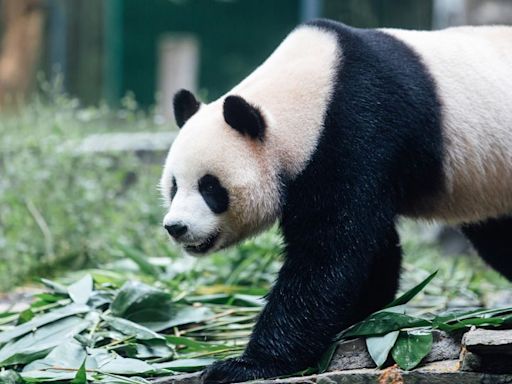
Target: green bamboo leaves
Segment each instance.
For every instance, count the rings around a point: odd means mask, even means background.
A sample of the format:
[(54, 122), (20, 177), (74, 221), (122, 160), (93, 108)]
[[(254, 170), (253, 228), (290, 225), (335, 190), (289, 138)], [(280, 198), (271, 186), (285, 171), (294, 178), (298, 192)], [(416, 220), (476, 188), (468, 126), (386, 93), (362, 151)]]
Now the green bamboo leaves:
[(500, 326), (512, 323), (512, 307), (497, 309), (480, 309), (461, 312), (462, 311), (441, 314), (427, 318), (405, 314), (406, 304), (425, 288), (438, 272), (434, 272), (419, 284), (399, 297), (382, 310), (371, 315), (367, 318), (342, 332), (339, 339), (344, 339), (356, 337), (365, 337), (368, 351), (377, 366), (381, 367), (390, 361), (390, 356), (403, 370), (410, 370), (416, 367), (428, 355), (432, 348), (433, 338), (432, 331), (436, 329), (447, 331), (454, 331), (474, 326)]
[(388, 359), (390, 351), (395, 362), (404, 370), (410, 370), (416, 367), (430, 351), (432, 347), (433, 337), (430, 330), (411, 330), (409, 331), (393, 331), (383, 336), (369, 337), (366, 340), (367, 349), (370, 355), (378, 367), (383, 366)]
[[(141, 282), (126, 280), (103, 273), (95, 280), (88, 274), (68, 286), (45, 280), (49, 291), (38, 295), (31, 307), (20, 313), (0, 314), (0, 367), (8, 370), (0, 374), (0, 380), (10, 384), (60, 381), (64, 383), (85, 384), (89, 382), (141, 384), (149, 384), (146, 378), (200, 370), (218, 359), (237, 356), (242, 352), (262, 303), (259, 293), (234, 287), (229, 294), (209, 293), (202, 295), (179, 295), (179, 300), (173, 300), (170, 292)], [(407, 307), (408, 302), (424, 289), (434, 277), (434, 273), (386, 307), (342, 332), (338, 339), (364, 338), (369, 354), (379, 368), (395, 361), (402, 369), (409, 370), (418, 366), (431, 350), (433, 340), (432, 331), (436, 329), (450, 331), (473, 326), (504, 326), (512, 324), (512, 307), (452, 312), (425, 317), (412, 314)], [(327, 368), (336, 348), (334, 343), (319, 362), (316, 370), (323, 371)]]
[(69, 286), (67, 290), (69, 296), (75, 303), (80, 304), (87, 304), (91, 295), (93, 291), (93, 280), (91, 275), (87, 274), (81, 279), (75, 283)]
[(20, 338), (5, 345), (0, 351), (0, 366), (7, 366), (17, 364), (26, 364), (41, 357), (45, 356), (54, 348), (63, 342), (73, 337), (88, 328), (91, 324), (90, 320), (75, 316), (71, 316), (46, 325)]
[[(0, 367), (10, 369), (1, 373), (0, 382), (15, 384), (23, 382), (30, 383), (59, 382), (75, 384), (85, 384), (89, 382), (148, 383), (144, 377), (172, 374), (178, 372), (190, 372), (199, 370), (221, 357), (239, 355), (244, 345), (242, 339), (248, 335), (259, 307), (249, 306), (234, 306), (229, 303), (230, 297), (213, 304), (202, 302), (203, 296), (197, 296), (197, 301), (173, 301), (169, 292), (137, 281), (127, 281), (119, 289), (117, 280), (110, 280), (103, 274), (99, 283), (90, 275), (86, 275), (68, 286), (48, 281), (43, 282), (50, 291), (38, 295), (31, 307), (19, 313), (0, 314)], [(237, 344), (224, 344), (220, 341), (201, 341), (212, 338), (226, 338), (231, 339), (237, 338)], [(246, 301), (257, 301), (256, 296), (245, 295)], [(160, 332), (169, 330), (167, 335)]]
[(383, 310), (373, 314), (363, 321), (354, 325), (342, 333), (339, 338), (366, 337), (366, 344), (368, 352), (378, 367), (385, 365), (389, 358), (390, 352), (393, 359), (402, 369), (410, 370), (416, 367), (431, 350), (433, 341), (432, 330), (435, 324), (439, 326), (443, 322), (435, 323), (431, 320), (408, 315), (404, 313), (406, 304), (427, 286), (437, 273), (437, 270), (419, 284), (396, 299)]
[(409, 331), (401, 331), (391, 352), (394, 360), (402, 369), (410, 370), (416, 367), (427, 354), (431, 351), (433, 339), (431, 331), (415, 330)]

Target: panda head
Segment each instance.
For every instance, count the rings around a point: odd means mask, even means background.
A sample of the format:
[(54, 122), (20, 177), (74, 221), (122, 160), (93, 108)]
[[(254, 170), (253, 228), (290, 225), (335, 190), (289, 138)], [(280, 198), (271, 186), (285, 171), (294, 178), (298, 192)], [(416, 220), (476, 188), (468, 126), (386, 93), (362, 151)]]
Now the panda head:
[(170, 236), (190, 254), (199, 255), (222, 249), (262, 230), (274, 222), (279, 214), (280, 188), (278, 170), (268, 147), (268, 121), (262, 110), (240, 96), (230, 95), (209, 104), (201, 104), (189, 91), (183, 90), (174, 95), (175, 120), (180, 130), (168, 154), (160, 184), (163, 197), (169, 208), (162, 223)]

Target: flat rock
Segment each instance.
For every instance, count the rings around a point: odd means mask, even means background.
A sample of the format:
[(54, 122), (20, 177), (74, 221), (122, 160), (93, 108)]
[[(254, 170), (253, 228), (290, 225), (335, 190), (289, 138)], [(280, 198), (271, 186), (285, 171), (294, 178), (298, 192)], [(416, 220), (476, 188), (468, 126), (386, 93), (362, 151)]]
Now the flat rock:
[(512, 359), (512, 330), (498, 330), (476, 329), (468, 332), (464, 335), (463, 342), (465, 349), (470, 352), (481, 355), (486, 354), (508, 354), (510, 359)]
[(512, 374), (512, 355), (502, 354), (489, 354), (479, 355), (465, 350), (461, 357), (461, 371), (482, 372), (504, 374)]
[[(275, 384), (298, 384), (300, 383), (317, 384), (418, 384), (422, 383), (429, 384), (509, 384), (512, 382), (512, 375), (494, 374), (487, 374), (472, 372), (462, 372), (458, 370), (459, 366), (459, 360), (451, 360), (440, 362), (432, 363), (421, 368), (416, 369), (412, 371), (403, 371), (395, 366), (382, 370), (371, 369), (369, 368), (329, 372), (321, 374), (301, 377), (293, 377), (284, 379), (262, 380), (255, 380), (250, 383)], [(166, 378), (160, 378), (152, 382), (162, 384), (177, 384), (181, 383), (192, 384), (200, 384), (200, 373), (178, 375)]]
[[(355, 339), (339, 343), (339, 344), (327, 371), (358, 369), (363, 368), (374, 368), (376, 367), (367, 350), (364, 339)], [(461, 351), (461, 346), (462, 333), (454, 334), (449, 334), (439, 331), (433, 331), (433, 338), (434, 336), (432, 351), (424, 358), (423, 363), (427, 363), (445, 360), (458, 359)]]
[[(382, 370), (375, 369), (375, 364), (368, 353), (363, 339), (355, 339), (340, 343), (334, 355), (331, 363), (326, 373), (304, 377), (295, 377), (283, 379), (253, 381), (258, 383), (277, 384), (293, 383), (346, 384), (360, 384), (381, 383), (385, 384), (416, 383), (440, 384), (447, 383), (467, 384), (472, 383), (512, 383), (512, 375), (504, 377), (471, 372), (459, 372), (459, 359), (462, 334), (451, 335), (438, 331), (433, 331), (434, 341), (432, 350), (423, 361), (424, 366), (409, 372), (401, 370), (395, 367)], [(165, 384), (200, 384), (200, 373), (190, 373), (155, 379), (152, 383)]]
[(364, 339), (359, 338), (357, 339), (351, 340), (339, 343), (328, 368), (328, 371), (344, 370), (366, 368), (375, 368), (376, 366), (368, 352), (366, 346)]
[(184, 373), (166, 377), (162, 377), (151, 380), (151, 383), (160, 384), (200, 384), (200, 377), (202, 372), (196, 372), (192, 373)]

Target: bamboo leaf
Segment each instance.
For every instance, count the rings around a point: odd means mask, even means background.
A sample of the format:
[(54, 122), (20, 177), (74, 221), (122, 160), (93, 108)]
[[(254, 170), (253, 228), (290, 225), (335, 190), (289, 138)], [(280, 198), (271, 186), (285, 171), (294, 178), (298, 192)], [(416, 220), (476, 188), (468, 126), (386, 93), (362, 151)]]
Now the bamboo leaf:
[(81, 279), (75, 283), (69, 286), (67, 291), (70, 297), (75, 303), (80, 304), (86, 304), (89, 300), (93, 291), (93, 280), (91, 275), (87, 274)]
[(138, 282), (127, 282), (118, 292), (111, 305), (111, 309), (113, 316), (122, 317), (138, 324), (153, 323), (159, 324), (168, 322), (172, 317), (174, 310), (174, 305), (169, 294), (160, 290)]
[(163, 363), (153, 364), (154, 369), (169, 369), (175, 371), (187, 372), (191, 372), (199, 370), (215, 362), (217, 360), (210, 358), (198, 358), (194, 359), (181, 359)]
[(164, 358), (168, 359), (172, 358), (174, 354), (174, 350), (169, 346), (165, 340), (155, 339), (151, 340), (146, 340), (136, 345), (136, 353), (135, 357), (139, 359), (158, 358)]
[(507, 315), (506, 318), (512, 311), (512, 307), (503, 307), (505, 308), (489, 309), (479, 309), (467, 311), (463, 311), (459, 310), (451, 312), (445, 313), (440, 314), (434, 317), (432, 321), (434, 326), (445, 323), (456, 323), (465, 320), (475, 319), (490, 318), (498, 316)]
[(437, 275), (438, 271), (435, 271), (419, 284), (413, 288), (403, 294), (387, 305), (386, 308), (393, 307), (406, 304), (411, 300), (429, 284), (433, 278)]
[(93, 369), (97, 369), (108, 363), (117, 357), (117, 355), (113, 353), (109, 353), (105, 348), (95, 348), (88, 350), (87, 362), (86, 367)]
[(170, 335), (165, 335), (166, 340), (171, 344), (177, 346), (186, 347), (185, 353), (188, 353), (206, 351), (214, 352), (215, 351), (227, 349), (225, 345), (220, 345), (197, 341), (190, 338), (185, 337), (181, 337)]
[(28, 322), (34, 318), (34, 314), (32, 310), (29, 308), (19, 313), (18, 320), (18, 324), (20, 324), (20, 325)]
[(23, 380), (20, 375), (16, 372), (12, 370), (9, 370), (5, 371), (1, 371), (0, 374), (0, 383), (5, 384), (23, 384)]
[(377, 336), (382, 335), (405, 328), (422, 327), (431, 326), (431, 322), (428, 320), (399, 313), (387, 312), (377, 312), (370, 316), (366, 319), (356, 324), (345, 331), (341, 334), (341, 338), (365, 336)]
[(186, 324), (197, 323), (202, 322), (212, 317), (214, 314), (209, 308), (205, 307), (195, 307), (187, 305), (183, 305), (175, 304), (173, 314), (169, 320), (165, 322), (146, 322), (145, 325), (154, 330), (159, 331), (170, 328)]
[(114, 329), (126, 335), (135, 337), (136, 339), (143, 340), (161, 339), (164, 340), (163, 336), (143, 326), (125, 319), (109, 316), (104, 316), (104, 320)]
[(40, 281), (46, 286), (51, 289), (54, 293), (63, 294), (67, 294), (67, 288), (63, 285), (54, 281), (43, 278), (41, 278)]
[[(22, 373), (22, 377), (26, 379), (31, 378), (31, 379), (60, 380), (70, 380), (76, 377), (76, 373), (85, 362), (86, 356), (86, 352), (84, 348), (74, 340), (70, 339), (53, 349), (45, 358), (34, 361), (24, 367)], [(51, 369), (57, 367), (62, 369)]]
[(265, 305), (266, 301), (265, 300), (262, 296), (258, 295), (240, 294), (238, 293), (233, 295), (233, 299), (236, 301), (238, 300), (242, 302), (251, 306), (261, 307)]
[(71, 382), (71, 384), (87, 384), (87, 377), (86, 373), (85, 360), (84, 361), (77, 372), (75, 377), (74, 378)]
[(127, 375), (142, 374), (149, 372), (154, 371), (154, 368), (150, 365), (142, 360), (130, 358), (123, 358), (119, 356), (109, 361), (105, 364), (99, 367), (98, 371), (101, 372), (113, 374)]
[(431, 351), (433, 339), (431, 331), (405, 331), (401, 332), (391, 353), (396, 363), (404, 370), (410, 370), (416, 367), (427, 354)]
[(41, 294), (36, 294), (35, 297), (40, 300), (31, 305), (36, 307), (49, 304), (51, 303), (55, 303), (67, 297), (68, 295), (59, 294), (43, 293), (39, 293)]
[(380, 367), (385, 363), (388, 357), (390, 351), (393, 347), (399, 335), (400, 331), (394, 331), (382, 336), (370, 337), (366, 338), (366, 345), (369, 353), (376, 365)]
[(39, 370), (47, 369), (55, 366), (78, 369), (85, 359), (86, 355), (85, 349), (78, 343), (72, 339), (70, 339), (55, 348), (43, 359), (34, 361), (24, 367), (24, 371)]
[(151, 382), (141, 377), (135, 376), (125, 377), (117, 375), (110, 374), (106, 375), (97, 375), (94, 382), (96, 384), (151, 384)]
[(173, 303), (169, 294), (144, 284), (135, 282), (127, 282), (119, 291), (112, 303), (111, 308), (113, 315), (124, 318), (158, 332), (169, 328), (185, 324), (201, 322), (213, 316), (213, 312), (208, 307), (196, 307), (189, 305), (182, 305)]
[(88, 312), (91, 309), (87, 306), (78, 304), (72, 304), (52, 311), (43, 315), (35, 317), (31, 320), (8, 331), (0, 333), (0, 345), (33, 331), (42, 326), (70, 316), (71, 316)]
[(36, 330), (13, 342), (6, 344), (0, 351), (0, 366), (19, 364), (26, 364), (45, 356), (56, 346), (66, 341), (87, 328), (90, 324), (89, 320), (76, 317), (68, 317), (47, 325)]
[(455, 322), (449, 323), (438, 323), (434, 326), (441, 330), (449, 332), (455, 331), (461, 329), (468, 328), (472, 326), (484, 327), (486, 326), (495, 327), (500, 326), (505, 323), (505, 319), (500, 317), (494, 318), (469, 318)]

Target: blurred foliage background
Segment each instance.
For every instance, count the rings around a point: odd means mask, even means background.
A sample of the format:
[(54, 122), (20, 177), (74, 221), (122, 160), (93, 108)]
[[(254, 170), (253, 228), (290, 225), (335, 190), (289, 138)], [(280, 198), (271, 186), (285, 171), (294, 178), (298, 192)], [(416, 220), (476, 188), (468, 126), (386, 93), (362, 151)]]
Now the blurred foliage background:
[[(171, 245), (160, 226), (164, 211), (156, 189), (165, 153), (157, 152), (150, 160), (133, 151), (79, 153), (80, 142), (93, 134), (171, 132), (175, 130), (171, 116), (169, 96), (179, 87), (190, 87), (208, 101), (221, 95), (263, 61), (296, 24), (315, 17), (328, 17), (359, 27), (395, 27), (428, 29), (463, 23), (505, 22), (511, 2), (459, 0), (345, 0), (241, 0), (235, 1), (179, 0), (0, 0), (0, 293), (41, 276), (52, 276), (75, 270), (98, 267), (119, 271), (132, 271), (148, 275), (156, 268), (169, 286), (177, 285), (192, 292), (199, 286), (221, 284), (219, 291), (228, 290), (227, 286), (249, 286), (266, 290), (279, 266), (280, 238), (276, 228), (255, 239), (208, 259), (190, 260)], [(423, 236), (425, 229), (406, 222), (402, 226), (402, 241), (407, 254), (406, 275), (420, 274), (416, 281), (426, 276), (424, 270), (443, 269), (442, 291), (457, 294), (466, 288), (474, 294), (486, 286), (502, 286), (506, 283), (476, 258), (457, 258), (453, 254), (471, 252), (467, 246), (446, 252), (439, 247), (434, 236)]]

